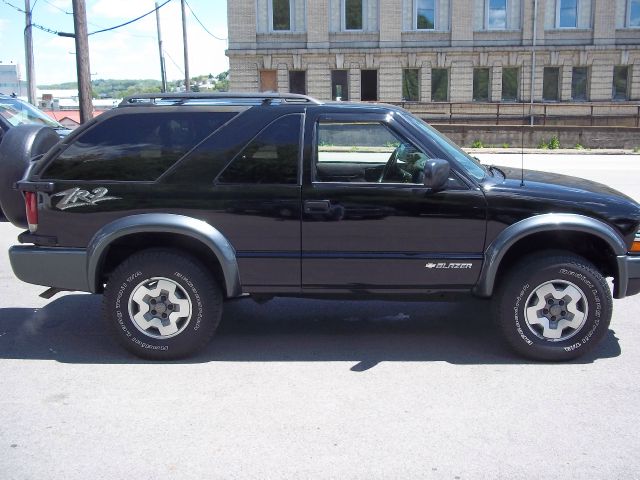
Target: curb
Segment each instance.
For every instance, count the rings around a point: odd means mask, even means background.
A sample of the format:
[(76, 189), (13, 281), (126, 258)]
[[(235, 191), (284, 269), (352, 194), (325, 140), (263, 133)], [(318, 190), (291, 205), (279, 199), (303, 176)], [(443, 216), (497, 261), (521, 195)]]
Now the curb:
[(565, 155), (640, 155), (640, 152), (635, 152), (629, 149), (557, 149), (553, 150), (549, 149), (523, 148), (463, 148), (464, 151), (470, 154), (518, 154), (522, 153), (529, 154), (537, 154), (556, 155), (560, 154)]

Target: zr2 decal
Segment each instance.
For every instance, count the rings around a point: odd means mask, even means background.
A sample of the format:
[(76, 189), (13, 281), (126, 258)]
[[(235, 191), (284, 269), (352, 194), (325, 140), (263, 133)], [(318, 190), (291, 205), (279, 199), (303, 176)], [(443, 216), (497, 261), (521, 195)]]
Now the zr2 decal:
[(76, 187), (51, 195), (54, 197), (64, 197), (56, 204), (56, 208), (63, 210), (88, 205), (95, 205), (100, 202), (110, 200), (117, 200), (121, 197), (107, 196), (108, 189), (101, 186), (90, 191)]

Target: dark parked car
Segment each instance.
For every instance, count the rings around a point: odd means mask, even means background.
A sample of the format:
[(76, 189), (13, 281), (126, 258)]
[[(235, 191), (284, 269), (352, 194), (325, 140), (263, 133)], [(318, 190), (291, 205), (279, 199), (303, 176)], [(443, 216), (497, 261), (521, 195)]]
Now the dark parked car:
[(104, 312), (122, 346), (143, 358), (168, 359), (186, 356), (208, 343), (220, 321), (224, 301), (246, 295), (262, 300), (277, 296), (425, 300), (435, 295), (491, 297), (500, 328), (509, 344), (524, 356), (546, 360), (569, 360), (591, 349), (607, 332), (614, 302), (605, 277), (613, 277), (613, 299), (640, 292), (640, 206), (633, 200), (604, 185), (572, 177), (481, 165), (422, 121), (396, 106), (321, 102), (300, 95), (196, 94), (157, 94), (128, 98), (117, 108), (82, 126), (58, 144), (57, 133), (46, 127), (23, 126), (11, 129), (0, 146), (0, 173), (8, 180), (0, 190), (0, 201), (10, 221), (26, 229), (9, 252), (13, 270), (22, 281), (50, 287), (47, 297), (62, 289), (104, 293)]
[(30, 104), (14, 97), (0, 94), (0, 141), (4, 134), (11, 128), (20, 125), (28, 124), (43, 125), (53, 128), (61, 137), (65, 136), (71, 131), (61, 124), (48, 116), (46, 114)]
[[(20, 125), (30, 124), (33, 125), (43, 125), (54, 129), (60, 138), (66, 137), (71, 131), (30, 104), (12, 96), (0, 94), (0, 143), (5, 133), (11, 128)], [(6, 220), (0, 208), (0, 221)], [(0, 184), (4, 182), (0, 178)]]

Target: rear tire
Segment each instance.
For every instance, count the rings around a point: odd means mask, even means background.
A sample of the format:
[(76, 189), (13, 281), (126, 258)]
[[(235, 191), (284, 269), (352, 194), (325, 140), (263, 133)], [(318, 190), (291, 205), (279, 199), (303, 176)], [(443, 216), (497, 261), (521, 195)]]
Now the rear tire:
[(178, 359), (191, 355), (208, 344), (215, 332), (221, 319), (223, 296), (220, 288), (210, 273), (206, 270), (192, 257), (175, 250), (163, 249), (151, 249), (133, 255), (126, 260), (111, 274), (104, 293), (104, 315), (116, 338), (123, 347), (135, 355), (145, 359), (164, 360)]
[(494, 300), (495, 315), (505, 340), (516, 352), (531, 359), (547, 361), (564, 361), (573, 359), (585, 354), (600, 342), (608, 330), (612, 313), (612, 297), (605, 279), (593, 265), (582, 257), (562, 252), (543, 252), (526, 257), (511, 269), (502, 281)]

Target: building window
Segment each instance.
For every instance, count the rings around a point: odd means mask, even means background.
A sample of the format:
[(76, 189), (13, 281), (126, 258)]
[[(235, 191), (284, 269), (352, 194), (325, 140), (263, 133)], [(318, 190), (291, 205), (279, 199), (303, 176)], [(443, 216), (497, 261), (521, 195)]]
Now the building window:
[(363, 0), (343, 0), (343, 24), (345, 30), (363, 30)]
[(502, 68), (502, 92), (501, 97), (502, 101), (518, 101), (519, 70), (520, 69), (511, 67), (509, 68)]
[(290, 93), (306, 95), (306, 71), (289, 71), (289, 89)]
[(573, 67), (572, 72), (572, 100), (577, 101), (588, 101), (588, 67)]
[(436, 0), (415, 0), (415, 6), (416, 10), (415, 14), (416, 22), (416, 30), (435, 30), (435, 17), (436, 13), (435, 4)]
[(259, 72), (260, 82), (260, 92), (278, 92), (277, 75), (277, 70), (262, 70)]
[(271, 6), (271, 11), (272, 31), (291, 31), (291, 5), (290, 0), (271, 0), (270, 4)]
[(486, 28), (490, 30), (495, 29), (507, 29), (507, 0), (486, 0), (486, 10), (487, 14), (486, 21)]
[(473, 101), (489, 101), (489, 92), (490, 68), (475, 68), (473, 71)]
[(640, 0), (628, 0), (627, 15), (627, 25), (630, 27), (640, 27)]
[(378, 101), (378, 70), (361, 70), (361, 101)]
[(347, 70), (334, 70), (331, 72), (332, 92), (332, 99), (340, 101), (348, 101), (349, 99), (348, 78), (348, 74)]
[(543, 74), (543, 101), (559, 101), (559, 87), (560, 71), (559, 67), (544, 67)]
[(556, 25), (559, 28), (577, 28), (578, 10), (578, 0), (557, 0), (556, 9), (556, 16), (557, 20)]
[(402, 88), (402, 95), (403, 101), (420, 101), (419, 69), (403, 69)]
[(613, 87), (612, 96), (613, 100), (620, 100), (624, 101), (629, 99), (629, 66), (614, 66)]
[(447, 69), (436, 68), (432, 69), (431, 90), (431, 100), (435, 102), (442, 101), (447, 102), (449, 97), (448, 92), (449, 88), (448, 86), (449, 74)]

